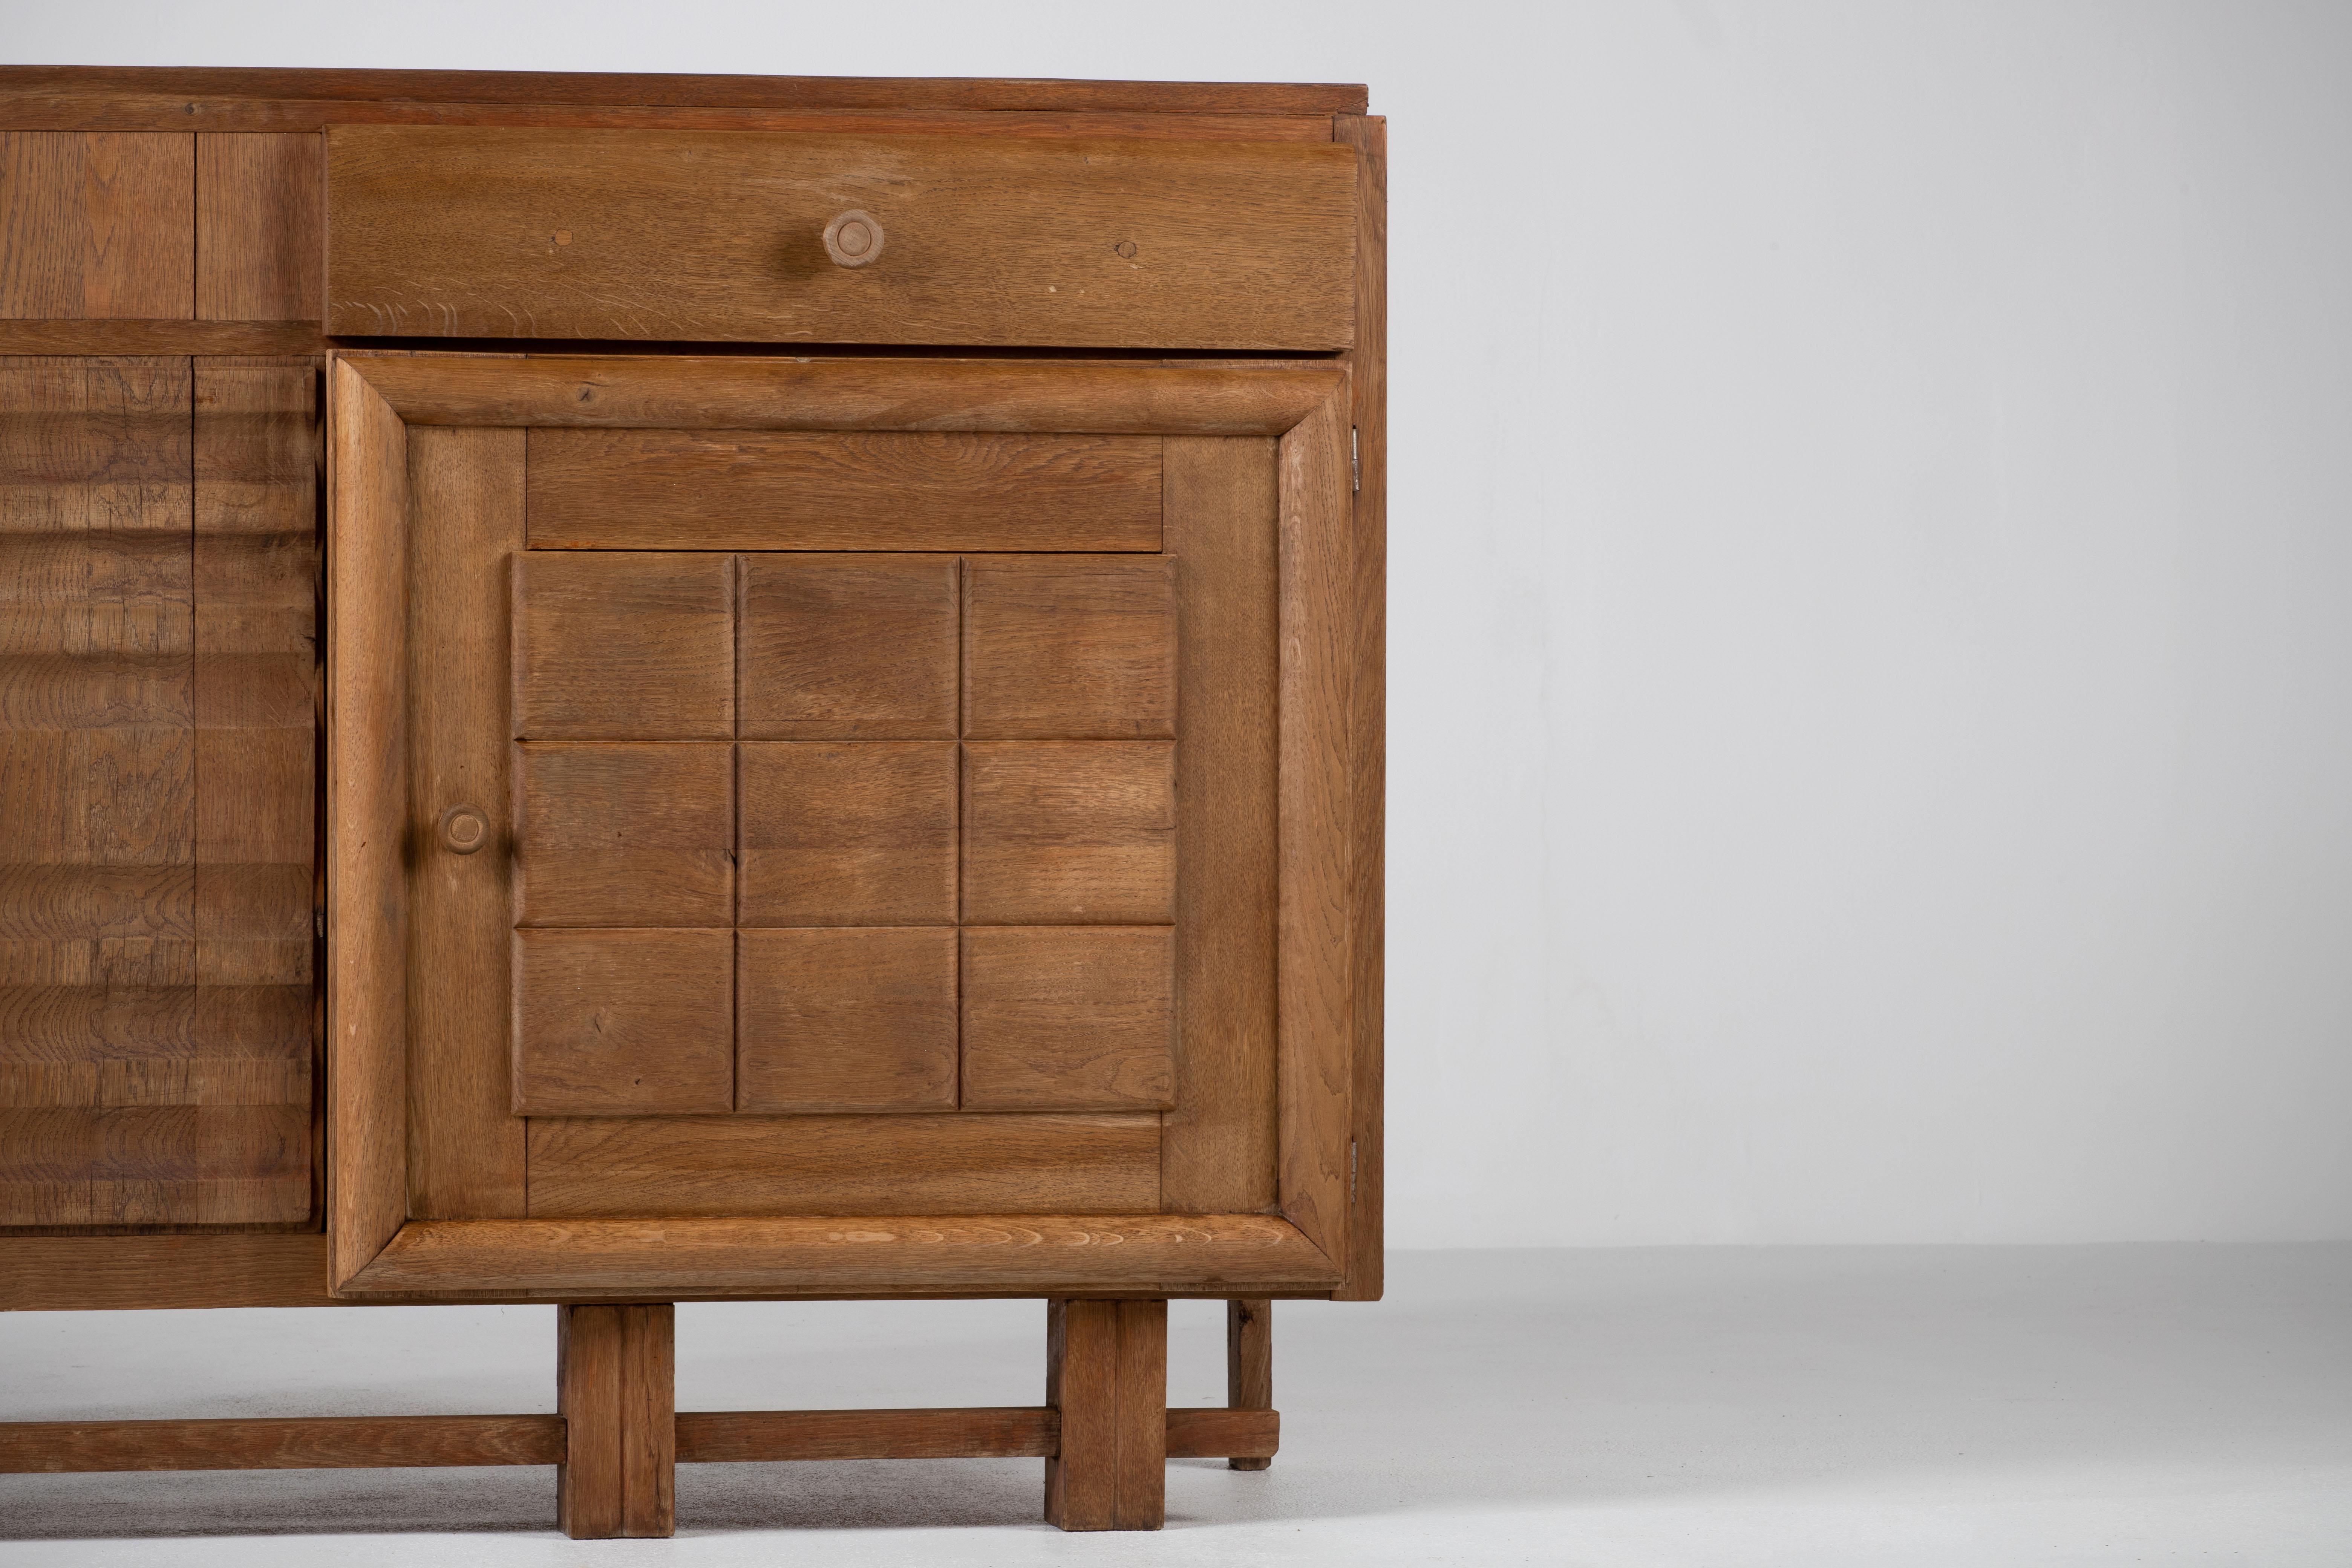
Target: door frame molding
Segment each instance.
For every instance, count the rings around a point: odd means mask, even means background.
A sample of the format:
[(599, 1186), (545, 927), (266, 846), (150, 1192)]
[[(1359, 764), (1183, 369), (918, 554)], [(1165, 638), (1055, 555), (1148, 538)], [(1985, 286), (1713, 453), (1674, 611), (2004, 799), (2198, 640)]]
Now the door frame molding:
[[(1345, 362), (1148, 363), (954, 359), (345, 353), (328, 363), (328, 1200), (331, 1289), (340, 1296), (589, 1300), (743, 1295), (1355, 1296), (1377, 1291), (1379, 1216), (1352, 1210), (1381, 1187), (1353, 1130), (1378, 1121), (1356, 1058), (1379, 1042), (1356, 1016), (1358, 857), (1370, 852), (1353, 823), (1351, 723), (1358, 681), (1380, 647), (1360, 635), (1350, 378)], [(407, 1212), (406, 858), (407, 427), (420, 424), (1278, 437), (1279, 607), (1277, 1215), (1001, 1215), (606, 1220), (410, 1220)]]

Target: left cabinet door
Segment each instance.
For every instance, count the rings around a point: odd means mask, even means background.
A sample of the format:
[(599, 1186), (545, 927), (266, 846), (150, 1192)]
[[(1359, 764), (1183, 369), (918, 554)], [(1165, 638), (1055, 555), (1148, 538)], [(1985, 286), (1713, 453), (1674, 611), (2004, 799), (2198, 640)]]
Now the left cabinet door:
[(319, 1118), (315, 916), (319, 366), (310, 359), (25, 357), (0, 358), (0, 1226), (43, 1229), (316, 1226)]

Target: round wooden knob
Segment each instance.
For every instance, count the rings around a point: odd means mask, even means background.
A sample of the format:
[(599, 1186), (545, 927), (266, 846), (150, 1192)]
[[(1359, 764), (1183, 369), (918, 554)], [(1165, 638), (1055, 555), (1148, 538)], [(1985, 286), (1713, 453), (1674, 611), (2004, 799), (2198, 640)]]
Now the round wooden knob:
[(835, 216), (824, 229), (824, 244), (832, 259), (843, 267), (863, 267), (878, 258), (884, 245), (884, 232), (878, 222), (863, 210), (853, 209)]
[(487, 815), (478, 807), (467, 803), (446, 807), (438, 819), (438, 837), (444, 847), (456, 854), (469, 855), (478, 851), (489, 839), (490, 826)]

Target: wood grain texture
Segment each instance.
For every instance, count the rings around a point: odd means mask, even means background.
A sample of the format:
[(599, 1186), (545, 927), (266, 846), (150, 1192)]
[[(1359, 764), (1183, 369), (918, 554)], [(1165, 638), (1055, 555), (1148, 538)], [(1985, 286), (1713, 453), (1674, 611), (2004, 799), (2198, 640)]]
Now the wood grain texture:
[(168, 1235), (0, 1236), (0, 1310), (58, 1310), (341, 1305), (328, 1291), (327, 1239), (320, 1232), (226, 1232)]
[(1166, 1300), (1054, 1300), (1048, 1302), (1048, 1405), (1059, 1412), (1060, 1447), (1045, 1466), (1045, 1520), (1065, 1531), (1157, 1530), (1164, 1523), (1164, 1483), (1169, 1419), (1166, 1405)]
[(1351, 1183), (1346, 1282), (1336, 1295), (1343, 1300), (1378, 1300), (1383, 1289), (1384, 1178), (1384, 956), (1386, 518), (1386, 125), (1382, 117), (1344, 114), (1335, 117), (1335, 136), (1359, 152), (1357, 282), (1359, 337), (1349, 357), (1358, 458), (1353, 531), (1355, 633), (1349, 794), (1352, 832), (1350, 903), (1354, 961), (1352, 982)]
[(797, 1294), (945, 1296), (992, 1291), (1033, 1295), (1268, 1296), (1327, 1291), (1339, 1276), (1328, 1258), (1286, 1220), (1255, 1215), (1078, 1216), (1023, 1215), (990, 1216), (859, 1216), (852, 1221), (818, 1217), (440, 1221), (411, 1223), (346, 1291), (472, 1297), (570, 1299)]
[(960, 563), (955, 559), (880, 554), (748, 556), (738, 563), (741, 588), (740, 659), (740, 733), (747, 739), (954, 739), (958, 731), (958, 648)]
[(620, 1370), (621, 1535), (633, 1538), (666, 1538), (675, 1532), (675, 1307), (665, 1303), (618, 1307), (622, 1319)]
[(1167, 1411), (1166, 1458), (1172, 1458), (1227, 1457), (1230, 1467), (1236, 1469), (1267, 1469), (1279, 1447), (1279, 1413), (1271, 1409), (1244, 1409), (1205, 1407), (1175, 1407)]
[(1161, 489), (1159, 439), (1150, 437), (971, 432), (828, 432), (540, 429), (530, 432), (532, 548), (787, 551), (1156, 551), (1160, 548)]
[(1094, 556), (972, 556), (963, 567), (963, 730), (966, 740), (1173, 738), (1176, 714), (1176, 633), (1173, 573), (1167, 560)]
[(513, 558), (514, 710), (517, 739), (646, 740), (731, 739), (734, 734), (734, 563), (731, 557), (677, 553), (605, 554), (528, 552)]
[[(0, 1225), (299, 1223), (310, 1214), (308, 1026), (241, 984), (199, 994), (197, 983), (276, 978), (217, 961), (239, 921), (272, 924), (276, 883), (249, 867), (202, 880), (196, 859), (235, 857), (224, 812), (200, 809), (194, 523), (194, 389), (187, 360), (16, 359), (0, 362)], [(308, 990), (308, 870), (297, 868), (298, 981)], [(293, 858), (307, 866), (310, 789), (305, 779)]]
[(1167, 1304), (1164, 1300), (1118, 1301), (1118, 1451), (1114, 1528), (1125, 1531), (1160, 1529), (1165, 1523)]
[(1027, 1210), (1099, 1215), (1146, 1212), (1156, 1203), (1157, 1125), (1150, 1115), (976, 1116), (869, 1115), (740, 1116), (715, 1121), (535, 1119), (530, 1125), (532, 1215), (549, 1220), (646, 1215), (987, 1215)]
[(572, 1539), (612, 1539), (623, 1533), (623, 1323), (626, 1307), (607, 1305), (563, 1305), (558, 1307), (558, 1407), (564, 1432), (564, 1447), (557, 1469), (558, 1528)]
[(84, 356), (163, 355), (319, 355), (333, 347), (314, 322), (226, 322), (179, 320), (0, 320), (0, 354)]
[(512, 748), (519, 760), (515, 845), (518, 923), (551, 927), (726, 927), (733, 924), (735, 902), (735, 749), (724, 743), (537, 742)]
[(193, 364), (193, 552), (197, 1016), (209, 1049), (242, 1058), (265, 1057), (299, 1069), (284, 1075), (281, 1175), (257, 1192), (247, 1220), (301, 1224), (315, 1214), (313, 1082), (320, 1045), (313, 1021), (320, 981), (316, 952), (318, 603), (320, 591), (320, 366), (309, 359), (201, 358)]
[(522, 929), (514, 931), (514, 1111), (524, 1116), (622, 1116), (725, 1111), (732, 1105), (732, 935), (726, 931), (583, 931)]
[(1087, 1531), (1111, 1529), (1115, 1519), (1118, 1474), (1118, 1303), (1114, 1300), (1048, 1300), (1046, 1404), (1058, 1415), (1059, 1446), (1045, 1465), (1045, 1521), (1065, 1531)]
[[(340, 126), (328, 131), (328, 325), (331, 332), (386, 335), (1328, 350), (1346, 347), (1353, 335), (1354, 157), (1329, 144), (775, 136), (759, 133)], [(820, 243), (826, 221), (850, 205), (870, 211), (891, 238), (874, 266), (834, 266)]]
[(1171, 742), (1007, 742), (969, 743), (963, 749), (962, 919), (971, 924), (1154, 924), (1173, 922), (1176, 909), (1177, 746)]
[(1181, 1007), (1173, 1107), (1163, 1118), (1162, 1200), (1171, 1213), (1271, 1209), (1276, 1205), (1276, 1044), (1277, 891), (1278, 599), (1276, 443), (1266, 438), (1176, 437), (1166, 447), (1168, 548), (1177, 561), (1178, 716), (1176, 861), (1187, 870), (1176, 887), (1177, 989)]
[(26, 65), (0, 68), (0, 90), (19, 93), (143, 95), (174, 101), (181, 115), (209, 107), (187, 100), (282, 100), (371, 106), (448, 105), (463, 112), (500, 105), (633, 105), (814, 110), (954, 110), (981, 111), (1329, 116), (1363, 111), (1368, 95), (1360, 85), (675, 74)]
[(340, 1289), (382, 1249), (406, 1216), (405, 1080), (408, 896), (404, 858), (407, 806), (405, 637), (408, 495), (405, 429), (389, 405), (349, 366), (337, 360), (330, 367), (330, 603), (328, 744), (328, 931), (329, 1208), (332, 1277)]
[(796, 742), (745, 743), (739, 748), (741, 787), (740, 925), (751, 926), (883, 926), (952, 924), (957, 913), (958, 760), (956, 746), (942, 742)]
[(1052, 431), (1110, 435), (1280, 435), (1325, 401), (1343, 379), (1329, 364), (1285, 363), (1247, 366), (952, 360), (575, 355), (354, 353), (344, 355), (410, 423), (572, 427), (655, 427), (685, 429)]
[(0, 318), (188, 318), (194, 314), (194, 137), (184, 132), (56, 132), (0, 131)]
[(958, 1087), (957, 938), (953, 929), (940, 927), (744, 930), (738, 934), (737, 1109), (754, 1111), (835, 1112), (955, 1110)]
[(677, 1416), (677, 1458), (681, 1462), (768, 1462), (804, 1460), (1049, 1457), (1057, 1450), (1060, 1418), (1051, 1406), (778, 1411), (683, 1412)]
[(558, 1415), (520, 1415), (318, 1417), (16, 1423), (0, 1424), (0, 1473), (506, 1466), (557, 1464), (562, 1453), (564, 1421)]
[(966, 927), (962, 931), (962, 1105), (966, 1110), (1093, 1110), (1166, 1109), (1172, 1094), (1173, 933), (1170, 927)]
[[(1264, 1299), (1229, 1300), (1226, 1305), (1227, 1408), (1235, 1413), (1272, 1413), (1273, 1405), (1272, 1301)], [(1260, 1470), (1269, 1468), (1274, 1450), (1269, 1445), (1262, 1454), (1248, 1447), (1211, 1450), (1227, 1457), (1232, 1469)]]
[[(413, 504), (408, 564), (411, 583), (405, 655), (408, 662), (409, 834), (419, 848), (411, 868), (407, 1130), (409, 1214), (425, 1218), (498, 1217), (523, 1213), (524, 1129), (511, 1114), (511, 965), (507, 949), (515, 896), (509, 801), (512, 795), (507, 575), (509, 557), (521, 547), (524, 450), (520, 431), (431, 428), (408, 433), (408, 477)], [(451, 855), (436, 842), (438, 817), (461, 802), (485, 812), (491, 841), (481, 853)]]
[(195, 136), (195, 317), (205, 321), (318, 322), (322, 312), (322, 144), (317, 134), (204, 134)]
[(191, 100), (138, 92), (11, 90), (0, 85), (0, 122), (42, 131), (185, 131), (244, 133), (316, 132), (331, 124), (520, 126), (614, 129), (748, 131), (899, 135), (1322, 142), (1330, 140), (1331, 116), (1276, 113), (1045, 110), (834, 109), (806, 110), (611, 104), (424, 102), (410, 100), (225, 96)]
[(1281, 632), (1284, 654), (1280, 686), (1279, 1167), (1282, 1212), (1344, 1269), (1347, 1257), (1354, 974), (1350, 927), (1350, 825), (1348, 811), (1354, 592), (1347, 403), (1336, 399), (1286, 437), (1281, 445)]

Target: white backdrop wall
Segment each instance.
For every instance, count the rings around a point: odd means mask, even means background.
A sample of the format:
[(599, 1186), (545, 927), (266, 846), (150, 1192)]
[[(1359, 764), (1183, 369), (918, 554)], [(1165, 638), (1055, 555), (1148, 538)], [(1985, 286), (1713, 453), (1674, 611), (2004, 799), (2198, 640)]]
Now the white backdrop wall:
[(1390, 1094), (1391, 1237), (1399, 1246), (2290, 1238), (2352, 1236), (2352, 8), (2263, 4), (1617, 4), (1578, 5), (777, 4), (712, 0), (210, 5), (0, 0), (0, 52), (12, 61), (1362, 80), (1394, 122)]

